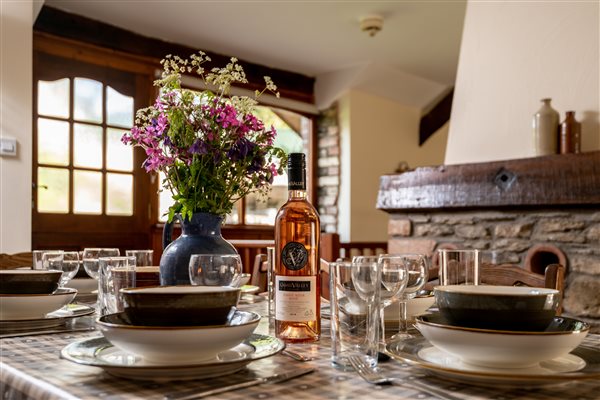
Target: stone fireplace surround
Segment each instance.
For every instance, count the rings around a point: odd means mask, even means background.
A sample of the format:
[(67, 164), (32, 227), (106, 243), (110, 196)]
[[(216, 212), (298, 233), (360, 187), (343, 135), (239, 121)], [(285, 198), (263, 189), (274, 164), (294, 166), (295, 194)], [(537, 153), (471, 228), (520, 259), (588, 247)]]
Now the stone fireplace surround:
[(559, 155), (494, 162), (421, 168), (401, 174), (382, 176), (377, 207), (389, 213), (388, 236), (388, 252), (418, 252), (430, 255), (435, 258), (436, 250), (442, 248), (476, 248), (483, 251), (484, 261), (517, 264), (531, 271), (542, 273), (547, 265), (558, 262), (566, 266), (566, 283), (563, 306), (565, 315), (571, 315), (591, 323), (594, 332), (600, 332), (600, 151), (581, 154)]

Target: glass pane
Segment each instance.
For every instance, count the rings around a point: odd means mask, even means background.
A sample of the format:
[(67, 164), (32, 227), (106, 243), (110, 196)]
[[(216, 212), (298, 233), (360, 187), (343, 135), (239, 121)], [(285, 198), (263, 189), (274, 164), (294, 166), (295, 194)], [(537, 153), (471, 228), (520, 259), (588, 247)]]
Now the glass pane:
[(52, 168), (38, 167), (37, 172), (37, 210), (41, 213), (68, 213), (69, 209), (69, 170), (60, 168)]
[(107, 181), (106, 215), (133, 215), (133, 176), (128, 174), (117, 174), (107, 173), (106, 177)]
[(237, 206), (234, 206), (231, 213), (226, 216), (225, 220), (225, 224), (229, 225), (232, 224), (239, 224), (240, 222), (239, 210), (238, 210)]
[(107, 131), (107, 168), (112, 170), (127, 171), (133, 171), (133, 147), (126, 145), (121, 142), (121, 138), (125, 131), (116, 129), (108, 128)]
[(162, 186), (165, 176), (163, 172), (159, 172), (158, 176), (159, 180), (159, 214), (158, 219), (163, 222), (167, 221), (169, 208), (173, 203), (171, 191), (165, 187), (163, 189)]
[(38, 163), (64, 166), (69, 165), (69, 126), (68, 122), (56, 121), (43, 118), (38, 118)]
[(80, 167), (95, 168), (99, 169), (102, 168), (102, 127), (98, 126), (76, 123), (74, 126), (74, 166)]
[(266, 202), (258, 197), (257, 193), (250, 194), (245, 197), (246, 201), (246, 224), (270, 225), (274, 225), (276, 215), (278, 210), (286, 201), (288, 196), (287, 181), (285, 185), (278, 185), (274, 181), (270, 195)]
[(74, 213), (79, 214), (101, 214), (102, 210), (101, 195), (102, 197), (102, 173), (98, 172), (80, 171), (76, 170), (74, 173)]
[(69, 111), (70, 83), (68, 78), (64, 78), (56, 81), (38, 81), (38, 114), (65, 118), (69, 118)]
[(78, 120), (93, 122), (102, 122), (102, 83), (94, 80), (83, 78), (74, 78), (74, 118)]
[(111, 125), (130, 127), (133, 125), (134, 108), (133, 97), (122, 95), (111, 87), (107, 87), (107, 123)]

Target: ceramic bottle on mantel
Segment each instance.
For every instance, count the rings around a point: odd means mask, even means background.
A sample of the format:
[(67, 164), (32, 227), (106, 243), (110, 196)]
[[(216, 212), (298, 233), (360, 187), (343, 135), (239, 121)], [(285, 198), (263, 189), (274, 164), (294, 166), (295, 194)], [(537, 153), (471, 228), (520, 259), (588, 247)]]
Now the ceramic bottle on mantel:
[(558, 139), (559, 113), (550, 106), (551, 98), (545, 98), (541, 100), (543, 104), (541, 108), (534, 114), (533, 121), (534, 144), (535, 154), (538, 156), (556, 154), (558, 149)]
[(560, 154), (575, 153), (580, 153), (580, 135), (581, 125), (575, 118), (575, 111), (567, 111), (564, 121), (560, 125), (560, 142), (559, 144)]

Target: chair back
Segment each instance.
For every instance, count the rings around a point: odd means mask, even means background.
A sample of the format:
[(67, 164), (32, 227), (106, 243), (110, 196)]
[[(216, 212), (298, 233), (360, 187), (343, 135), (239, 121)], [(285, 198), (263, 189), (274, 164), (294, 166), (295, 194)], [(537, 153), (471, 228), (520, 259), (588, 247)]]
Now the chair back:
[(32, 268), (33, 262), (33, 252), (22, 252), (20, 253), (12, 254), (8, 254), (4, 253), (0, 254), (0, 270), (13, 269), (23, 267), (27, 267)]
[(250, 285), (259, 287), (259, 292), (266, 292), (268, 288), (267, 289), (268, 269), (268, 262), (266, 254), (256, 254), (254, 261), (251, 277)]

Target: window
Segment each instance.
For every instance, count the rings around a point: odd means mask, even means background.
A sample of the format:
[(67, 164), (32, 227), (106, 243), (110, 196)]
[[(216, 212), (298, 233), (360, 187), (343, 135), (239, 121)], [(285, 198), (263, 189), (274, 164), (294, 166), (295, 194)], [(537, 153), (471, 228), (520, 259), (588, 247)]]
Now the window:
[(134, 107), (133, 97), (122, 94), (103, 82), (80, 77), (58, 79), (53, 81), (37, 80), (37, 87), (37, 204), (37, 213), (109, 215), (133, 216), (133, 149), (120, 143), (120, 138), (126, 129), (130, 129), (133, 123)]
[(152, 82), (150, 76), (142, 78), (136, 74), (109, 67), (64, 58), (38, 51), (34, 52), (33, 178), (33, 248), (82, 248), (86, 246), (101, 246), (127, 248), (143, 248), (149, 246), (148, 228), (151, 220), (148, 206), (151, 202), (150, 177), (140, 168), (144, 155), (121, 142), (121, 135), (133, 126), (135, 110), (148, 104), (148, 92)]
[[(297, 113), (281, 109), (265, 106), (258, 106), (255, 111), (256, 116), (262, 120), (266, 126), (274, 125), (278, 133), (275, 141), (275, 145), (282, 148), (286, 153), (297, 152), (303, 152), (308, 153), (308, 145), (311, 128), (311, 120)], [(254, 194), (250, 194), (238, 202), (232, 213), (225, 218), (228, 225), (273, 225), (277, 211), (287, 200), (287, 174), (275, 177), (269, 198), (265, 201)], [(159, 221), (165, 221), (169, 206), (172, 204), (171, 195), (167, 188), (159, 192)], [(164, 177), (161, 173), (158, 181), (163, 182)]]

